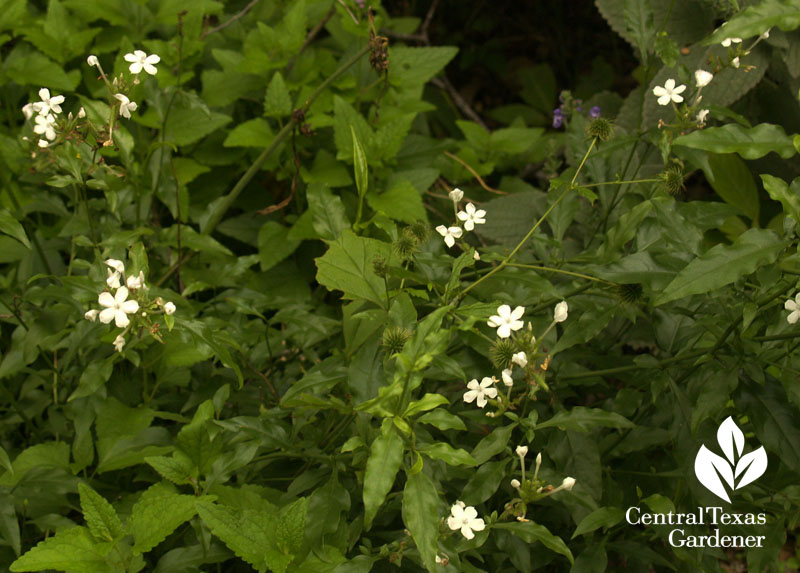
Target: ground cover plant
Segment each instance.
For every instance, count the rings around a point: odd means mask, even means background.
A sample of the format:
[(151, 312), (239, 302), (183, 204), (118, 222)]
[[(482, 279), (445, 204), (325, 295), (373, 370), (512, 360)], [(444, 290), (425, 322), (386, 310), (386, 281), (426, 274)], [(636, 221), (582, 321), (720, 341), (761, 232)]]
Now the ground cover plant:
[(797, 226), (800, 210), (800, 7), (794, 0), (599, 0), (569, 9), (564, 3), (335, 0), (249, 1), (182, 0), (3, 0), (0, 8), (0, 565), (12, 571), (129, 572), (257, 571), (358, 573), (372, 571), (792, 571), (800, 566), (797, 539), (800, 499), (800, 294)]

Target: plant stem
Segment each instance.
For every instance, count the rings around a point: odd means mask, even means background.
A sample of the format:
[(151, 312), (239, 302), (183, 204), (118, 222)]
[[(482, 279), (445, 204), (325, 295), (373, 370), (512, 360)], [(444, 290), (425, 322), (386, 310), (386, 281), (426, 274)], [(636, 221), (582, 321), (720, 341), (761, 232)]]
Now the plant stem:
[(519, 268), (524, 268), (544, 271), (569, 275), (584, 279), (602, 283), (616, 287), (616, 283), (602, 279), (570, 271), (548, 267), (535, 265), (514, 263), (508, 263), (507, 266)]

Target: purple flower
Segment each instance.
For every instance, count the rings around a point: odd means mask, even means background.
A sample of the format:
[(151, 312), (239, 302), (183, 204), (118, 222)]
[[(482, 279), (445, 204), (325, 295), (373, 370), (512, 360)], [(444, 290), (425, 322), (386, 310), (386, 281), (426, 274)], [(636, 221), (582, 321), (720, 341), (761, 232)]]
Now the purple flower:
[(601, 113), (601, 108), (598, 106), (594, 106), (589, 110), (589, 115), (591, 118), (595, 118), (600, 117)]
[(560, 108), (556, 108), (553, 112), (553, 124), (552, 122), (553, 128), (557, 129), (561, 127), (563, 122), (563, 117), (562, 112)]

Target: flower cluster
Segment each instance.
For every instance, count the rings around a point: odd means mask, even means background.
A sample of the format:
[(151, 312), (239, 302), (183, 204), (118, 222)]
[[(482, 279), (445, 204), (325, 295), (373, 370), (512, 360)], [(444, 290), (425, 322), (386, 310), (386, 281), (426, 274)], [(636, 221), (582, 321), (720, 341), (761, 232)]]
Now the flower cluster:
[[(125, 275), (125, 266), (122, 261), (115, 259), (107, 259), (105, 263), (107, 272), (106, 285), (107, 289), (100, 293), (97, 300), (102, 310), (92, 309), (86, 312), (84, 317), (93, 322), (99, 318), (100, 322), (104, 324), (109, 324), (113, 321), (116, 327), (126, 329), (117, 336), (113, 343), (116, 350), (121, 353), (126, 342), (124, 336), (131, 328), (131, 317), (136, 315), (143, 306), (152, 313), (160, 308), (164, 315), (172, 315), (177, 307), (171, 302), (164, 302), (160, 296), (151, 302), (142, 295), (149, 289), (145, 282), (144, 272), (140, 271), (137, 275)], [(141, 318), (146, 319), (149, 312), (145, 310), (141, 312)], [(158, 338), (156, 334), (158, 328), (151, 328), (151, 333)], [(138, 299), (129, 298), (133, 293)]]
[[(103, 70), (98, 58), (94, 54), (87, 57), (87, 64), (98, 69), (101, 77), (106, 83), (110, 94), (117, 101), (113, 102), (118, 108), (119, 116), (127, 119), (131, 119), (131, 112), (136, 111), (138, 104), (130, 99), (128, 95), (124, 93), (127, 84), (122, 76), (109, 80)], [(133, 85), (139, 84), (139, 74), (143, 71), (150, 75), (156, 75), (158, 70), (155, 65), (160, 62), (160, 56), (153, 54), (149, 55), (140, 50), (136, 50), (123, 56), (125, 61), (129, 63), (129, 70), (134, 76)]]
[(542, 463), (542, 453), (537, 454), (535, 461), (534, 473), (532, 478), (526, 479), (526, 473), (525, 458), (528, 452), (528, 447), (520, 444), (515, 451), (520, 460), (521, 480), (512, 479), (510, 485), (519, 493), (520, 497), (512, 501), (507, 507), (507, 511), (516, 516), (518, 521), (528, 521), (525, 517), (528, 503), (537, 501), (561, 491), (571, 491), (576, 483), (576, 479), (572, 477), (563, 478), (561, 485), (557, 486), (548, 485), (537, 477)]
[[(33, 132), (38, 135), (41, 136), (38, 141), (38, 146), (42, 148), (48, 147), (52, 141), (56, 140), (58, 124), (58, 115), (62, 113), (61, 105), (66, 100), (63, 95), (51, 95), (49, 89), (45, 88), (41, 88), (38, 93), (40, 101), (29, 103), (22, 107), (22, 111), (28, 121), (34, 116), (34, 123)], [(81, 107), (78, 115), (79, 119), (85, 117), (85, 111)], [(72, 119), (71, 112), (68, 119)]]
[(453, 202), (456, 219), (463, 224), (464, 229), (457, 223), (451, 226), (440, 225), (436, 227), (436, 231), (442, 236), (447, 247), (453, 247), (456, 240), (463, 236), (464, 230), (469, 231), (473, 231), (476, 225), (485, 223), (486, 211), (475, 207), (474, 203), (468, 203), (464, 210), (458, 211), (458, 203), (463, 199), (464, 193), (461, 189), (455, 188), (449, 193), (449, 197)]
[[(572, 98), (570, 91), (563, 91), (559, 96), (560, 106), (553, 110), (553, 115), (552, 124), (553, 128), (557, 129), (561, 128), (565, 121), (569, 120), (575, 112), (581, 113), (583, 109), (582, 105), (583, 103), (582, 99)], [(591, 107), (588, 113), (589, 118), (594, 119), (598, 118), (602, 115), (602, 111), (600, 107), (595, 105)]]

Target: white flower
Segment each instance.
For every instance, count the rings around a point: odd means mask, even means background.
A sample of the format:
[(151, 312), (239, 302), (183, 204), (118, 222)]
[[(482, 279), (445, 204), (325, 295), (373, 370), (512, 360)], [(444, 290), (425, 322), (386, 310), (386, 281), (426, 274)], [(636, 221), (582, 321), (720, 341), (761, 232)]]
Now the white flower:
[(512, 357), (512, 362), (523, 368), (527, 365), (528, 361), (527, 360), (527, 356), (525, 352), (517, 352)]
[(118, 271), (112, 271), (111, 269), (107, 269), (108, 276), (106, 280), (107, 286), (111, 289), (117, 289), (122, 285), (120, 280), (121, 276)]
[(155, 75), (157, 72), (155, 65), (160, 62), (160, 58), (158, 55), (154, 54), (148, 56), (144, 51), (136, 50), (132, 53), (124, 54), (125, 61), (132, 63), (129, 67), (130, 72), (134, 74), (139, 74), (143, 68), (145, 72), (151, 75)]
[(511, 486), (516, 489), (519, 489), (521, 485), (520, 481), (516, 479), (512, 479), (510, 483)]
[(470, 202), (466, 207), (466, 211), (459, 211), (457, 214), (458, 219), (464, 222), (464, 228), (468, 231), (472, 231), (475, 224), (484, 224), (485, 220), (486, 210), (478, 209)]
[(475, 508), (471, 506), (465, 506), (462, 502), (458, 502), (451, 507), (451, 514), (446, 521), (451, 530), (456, 530), (460, 529), (462, 534), (466, 539), (470, 540), (474, 538), (474, 531), (481, 531), (485, 529), (485, 523), (483, 519), (477, 517), (477, 512)]
[(798, 293), (795, 298), (795, 300), (790, 299), (785, 301), (785, 309), (791, 311), (791, 312), (787, 318), (787, 321), (791, 324), (795, 324), (800, 318), (800, 293)]
[(85, 319), (89, 320), (89, 321), (93, 322), (96, 320), (97, 316), (99, 313), (99, 311), (95, 309), (91, 309), (85, 313)]
[(476, 261), (480, 261), (480, 253), (479, 255), (478, 251), (474, 251), (473, 256), (474, 260)]
[(575, 478), (570, 477), (566, 477), (562, 482), (560, 489), (562, 489), (567, 491), (571, 491), (574, 486), (576, 482)]
[(54, 128), (55, 118), (52, 114), (42, 115), (41, 114), (36, 116), (35, 121), (35, 125), (33, 129), (34, 132), (40, 135), (44, 135), (47, 140), (53, 141), (56, 137), (56, 133)]
[(520, 330), (524, 325), (524, 322), (520, 320), (525, 310), (523, 306), (517, 306), (512, 312), (509, 305), (502, 305), (497, 310), (498, 314), (490, 317), (487, 323), (491, 328), (497, 328), (497, 335), (501, 338), (508, 338), (512, 331)]
[(721, 44), (724, 47), (730, 47), (732, 43), (740, 43), (742, 42), (742, 38), (738, 38), (734, 37), (735, 38), (727, 38), (722, 41)]
[(98, 300), (99, 304), (106, 308), (99, 313), (99, 318), (102, 323), (107, 324), (114, 320), (117, 327), (124, 328), (129, 324), (128, 314), (136, 313), (139, 308), (138, 302), (134, 300), (126, 300), (128, 296), (128, 291), (127, 287), (121, 286), (113, 297), (109, 292), (104, 292), (99, 295)]
[(697, 113), (696, 120), (699, 125), (704, 125), (706, 121), (706, 119), (709, 113), (709, 109), (702, 109)]
[(120, 101), (120, 107), (119, 112), (120, 116), (130, 119), (131, 117), (131, 111), (135, 111), (137, 108), (136, 102), (130, 101), (128, 97), (120, 93), (118, 93), (113, 96)]
[(464, 194), (464, 192), (458, 188), (454, 188), (453, 190), (449, 192), (449, 196), (451, 200), (455, 203), (457, 203), (463, 198)]
[(713, 78), (713, 74), (701, 69), (695, 70), (695, 78), (697, 87), (702, 88), (709, 84)]
[(142, 270), (137, 276), (129, 276), (126, 281), (127, 287), (130, 289), (139, 289), (146, 288), (144, 276)]
[(22, 111), (26, 119), (27, 120), (32, 119), (31, 118), (36, 110), (36, 109), (33, 103), (29, 103), (22, 107)]
[(497, 397), (497, 391), (493, 386), (494, 380), (489, 377), (484, 377), (479, 385), (477, 379), (474, 379), (467, 384), (469, 390), (464, 394), (463, 398), (465, 402), (470, 403), (477, 399), (477, 406), (480, 408), (484, 408), (487, 403), (487, 397), (493, 399)]
[(65, 99), (63, 95), (51, 96), (48, 88), (43, 88), (38, 91), (41, 101), (33, 104), (34, 108), (42, 115), (48, 115), (51, 111), (57, 114), (62, 112), (60, 105)]
[(86, 113), (84, 107), (80, 107), (77, 116), (80, 119), (82, 119), (86, 117)]
[(516, 449), (516, 453), (519, 457), (523, 458), (527, 455), (528, 451), (528, 447), (527, 446), (519, 445)]
[(513, 385), (512, 370), (510, 369), (504, 369), (501, 374), (502, 380), (504, 384), (508, 387), (512, 387)]
[(38, 147), (42, 148), (46, 148), (49, 147), (49, 143), (47, 140), (43, 139), (39, 139), (37, 143)]
[(676, 83), (674, 79), (671, 78), (666, 81), (664, 87), (656, 86), (653, 90), (653, 94), (658, 97), (658, 104), (663, 106), (668, 105), (672, 100), (676, 103), (680, 103), (683, 101), (683, 97), (678, 94), (682, 93), (686, 88), (685, 84), (676, 87)]
[(554, 313), (554, 320), (559, 323), (567, 320), (568, 314), (568, 305), (566, 301), (562, 301), (555, 306)]
[(116, 350), (117, 351), (121, 353), (126, 342), (123, 336), (121, 334), (117, 336), (113, 342), (113, 344)]
[(173, 302), (168, 302), (163, 306), (165, 314), (170, 315), (172, 315), (176, 310), (176, 306)]
[(98, 66), (99, 64), (98, 58), (94, 55), (89, 55), (87, 58), (87, 64), (91, 66), (92, 67)]
[(110, 258), (105, 261), (105, 264), (113, 269), (118, 272), (121, 273), (125, 271), (125, 267), (123, 262), (119, 260)]
[(445, 244), (449, 247), (451, 247), (455, 244), (455, 239), (462, 237), (463, 231), (460, 227), (448, 227), (441, 225), (436, 227), (436, 231), (443, 236)]
[(731, 62), (731, 63), (733, 66), (733, 67), (738, 69), (740, 66), (740, 59), (737, 55)]

